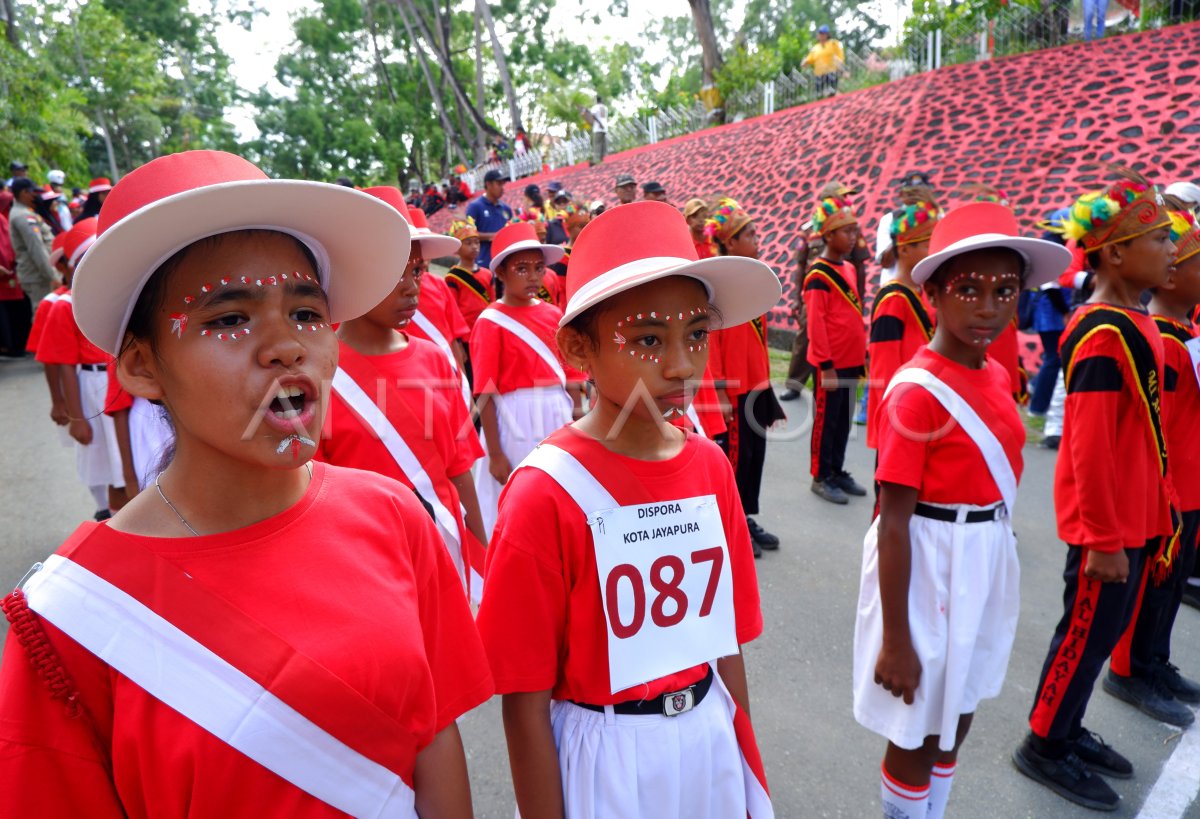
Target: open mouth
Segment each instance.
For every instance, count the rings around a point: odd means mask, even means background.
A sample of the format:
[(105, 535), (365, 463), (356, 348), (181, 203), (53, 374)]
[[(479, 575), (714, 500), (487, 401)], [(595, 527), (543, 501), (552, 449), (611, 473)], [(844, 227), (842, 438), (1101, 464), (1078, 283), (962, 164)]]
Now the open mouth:
[(293, 384), (279, 387), (274, 397), (268, 406), (268, 411), (278, 419), (284, 421), (291, 421), (299, 419), (311, 400), (303, 387), (299, 385)]

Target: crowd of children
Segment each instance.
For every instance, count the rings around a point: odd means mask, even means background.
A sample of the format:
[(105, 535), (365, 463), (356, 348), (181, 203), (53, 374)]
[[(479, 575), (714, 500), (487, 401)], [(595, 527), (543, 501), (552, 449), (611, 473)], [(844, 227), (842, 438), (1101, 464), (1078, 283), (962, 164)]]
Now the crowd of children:
[[(770, 379), (767, 322), (782, 293), (778, 275), (758, 258), (758, 213), (727, 196), (669, 205), (661, 186), (617, 177), (618, 205), (601, 211), (557, 187), (525, 190), (526, 206), (509, 217), (493, 178), (486, 234), (469, 214), (438, 235), (397, 190), (270, 179), (236, 155), (199, 150), (158, 158), (120, 180), (98, 213), (58, 235), (49, 257), (63, 283), (38, 305), (28, 348), (44, 366), (53, 422), (64, 429), (98, 513), (3, 600), (11, 627), (0, 671), (0, 804), (12, 815), (472, 815), (458, 716), (499, 693), (518, 814), (529, 817), (772, 817), (741, 647), (763, 631), (755, 560), (785, 540), (757, 523), (769, 429), (787, 420)], [(889, 819), (941, 819), (978, 704), (1000, 693), (1017, 629), (1020, 572), (1012, 524), (1025, 440), (1013, 357), (1021, 292), (1066, 286), (1086, 289), (1061, 333), (1062, 435), (1054, 485), (1059, 537), (1067, 544), (1063, 617), (1052, 637), (1015, 767), (1072, 802), (1111, 811), (1120, 799), (1104, 777), (1132, 777), (1132, 764), (1082, 722), (1095, 684), (1160, 720), (1186, 728), (1200, 689), (1171, 663), (1171, 628), (1191, 585), (1200, 525), (1200, 450), (1191, 433), (1200, 398), (1193, 313), (1200, 300), (1200, 233), (1193, 208), (1123, 168), (1113, 182), (1056, 213), (1042, 238), (1025, 237), (1003, 193), (973, 185), (969, 203), (943, 208), (925, 173), (907, 173), (881, 243), (891, 271), (868, 305), (857, 190), (836, 180), (819, 187), (800, 259), (796, 307), (806, 333), (793, 352), (812, 371), (811, 491), (837, 506), (869, 493), (844, 467), (859, 387), (874, 465), (875, 511), (863, 545), (852, 667), (853, 716), (885, 739), (879, 798)], [(443, 278), (429, 264), (456, 258)]]

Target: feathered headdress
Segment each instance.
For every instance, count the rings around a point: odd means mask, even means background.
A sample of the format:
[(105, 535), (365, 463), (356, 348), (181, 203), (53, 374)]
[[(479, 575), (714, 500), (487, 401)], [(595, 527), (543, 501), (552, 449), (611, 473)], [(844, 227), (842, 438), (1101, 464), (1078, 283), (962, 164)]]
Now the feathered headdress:
[(449, 235), (462, 241), (468, 238), (478, 237), (478, 231), (474, 219), (467, 215), (463, 220), (456, 220), (451, 222), (448, 231)]
[(1157, 188), (1137, 172), (1124, 167), (1109, 166), (1120, 178), (1105, 189), (1084, 194), (1071, 206), (1063, 224), (1063, 235), (1078, 242), (1087, 253), (1108, 245), (1130, 240), (1171, 224), (1165, 201)]
[(1170, 232), (1172, 241), (1176, 246), (1177, 251), (1175, 261), (1176, 265), (1187, 260), (1200, 253), (1200, 229), (1197, 225), (1194, 215), (1184, 202), (1173, 197), (1164, 197), (1168, 210), (1168, 215), (1171, 223)]
[(710, 243), (720, 242), (725, 243), (753, 220), (741, 207), (736, 201), (730, 198), (721, 198), (711, 210), (704, 226), (704, 234), (709, 237)]
[(893, 242), (896, 246), (920, 243), (929, 239), (935, 226), (942, 215), (940, 207), (933, 201), (919, 201), (896, 211), (890, 231)]
[(991, 202), (1002, 205), (1006, 207), (1010, 207), (1010, 201), (1007, 195), (999, 189), (985, 183), (969, 183), (962, 186), (961, 190), (972, 196), (973, 201)]
[(851, 205), (846, 199), (839, 197), (825, 197), (820, 200), (813, 216), (813, 231), (823, 236), (837, 229), (858, 223)]

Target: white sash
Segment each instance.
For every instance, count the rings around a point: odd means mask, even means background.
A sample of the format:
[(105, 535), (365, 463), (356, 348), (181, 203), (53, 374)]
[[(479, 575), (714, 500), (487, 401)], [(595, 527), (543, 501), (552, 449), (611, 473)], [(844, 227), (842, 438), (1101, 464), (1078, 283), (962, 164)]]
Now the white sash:
[(464, 373), (460, 372), (458, 363), (450, 343), (429, 318), (418, 310), (411, 319), (435, 345), (439, 347), (448, 360), (452, 371), (460, 376), (460, 389), (465, 405), (470, 413), (473, 407), (470, 388)]
[(689, 404), (686, 411), (686, 416), (693, 426), (695, 433), (705, 438), (708, 437), (701, 423), (697, 412), (693, 404)]
[(399, 776), (336, 739), (235, 667), (127, 593), (82, 566), (60, 555), (52, 555), (23, 587), (29, 607), (146, 692), (246, 756), (322, 802), (355, 817), (415, 817), (415, 793)]
[(909, 383), (921, 386), (934, 396), (978, 447), (1001, 494), (1009, 515), (1013, 514), (1017, 492), (1017, 479), (1002, 445), (971, 405), (949, 386), (927, 370), (917, 367), (909, 367), (898, 372), (889, 384), (885, 393), (885, 399), (898, 384)]
[(518, 321), (502, 311), (489, 307), (480, 314), (479, 319), (490, 321), (507, 330), (522, 341), (540, 358), (552, 369), (562, 386), (566, 387), (566, 377), (562, 367), (557, 358), (547, 345), (530, 330)]
[(437, 493), (430, 478), (415, 455), (386, 416), (349, 374), (339, 367), (335, 372), (332, 382), (332, 388), (366, 425), (374, 431), (403, 473), (407, 476), (423, 499), (432, 506), (435, 518), (444, 537), (453, 540), (447, 543), (453, 555), (459, 551), (460, 543), (458, 523), (454, 514), (444, 506)]

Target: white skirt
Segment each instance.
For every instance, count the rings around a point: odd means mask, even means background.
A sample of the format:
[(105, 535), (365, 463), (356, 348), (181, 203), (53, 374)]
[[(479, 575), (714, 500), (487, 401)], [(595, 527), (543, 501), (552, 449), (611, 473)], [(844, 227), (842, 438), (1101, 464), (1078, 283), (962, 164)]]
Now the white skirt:
[(592, 711), (565, 701), (552, 701), (551, 720), (561, 770), (566, 819), (724, 819), (747, 816), (745, 774), (733, 724), (733, 705), (717, 674), (705, 699), (693, 710), (676, 717), (628, 715)]
[(78, 476), (86, 487), (109, 486), (120, 488), (124, 486), (123, 467), (112, 418), (104, 414), (108, 381), (106, 371), (91, 371), (75, 367), (80, 389), (81, 408), (92, 429), (92, 442), (86, 446), (76, 443), (76, 463)]
[[(501, 447), (513, 470), (549, 435), (565, 425), (571, 423), (573, 406), (570, 398), (561, 386), (540, 388), (527, 388), (494, 396)], [(490, 538), (497, 518), (499, 497), (503, 487), (490, 474), (490, 461), (486, 454), (478, 463), (475, 484), (486, 535)]]
[(913, 515), (910, 525), (912, 555), (909, 591), (909, 621), (913, 646), (921, 662), (921, 676), (912, 706), (874, 683), (875, 666), (882, 645), (883, 621), (879, 590), (877, 538), (878, 518), (864, 539), (863, 566), (855, 630), (853, 680), (855, 717), (859, 723), (905, 749), (919, 748), (927, 736), (938, 735), (941, 751), (953, 750), (960, 715), (974, 713), (980, 701), (1000, 694), (1015, 635), (1019, 609), (1019, 569), (1015, 540), (1008, 517), (985, 523), (950, 523)]
[(135, 469), (139, 483), (139, 489), (144, 489), (151, 485), (165, 466), (162, 460), (174, 441), (174, 431), (166, 416), (164, 409), (139, 396), (134, 396), (129, 414), (130, 440)]

